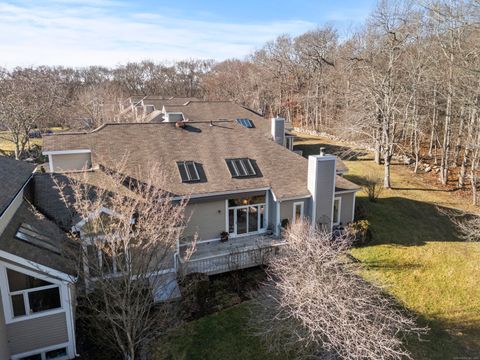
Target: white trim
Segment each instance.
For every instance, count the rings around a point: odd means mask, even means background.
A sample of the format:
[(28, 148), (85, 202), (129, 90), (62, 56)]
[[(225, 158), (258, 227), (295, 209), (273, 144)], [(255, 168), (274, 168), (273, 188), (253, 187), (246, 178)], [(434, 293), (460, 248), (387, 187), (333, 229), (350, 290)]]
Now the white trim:
[(267, 191), (272, 189), (270, 187), (266, 187), (264, 188), (245, 189), (243, 190), (235, 190), (219, 192), (215, 192), (204, 194), (196, 194), (180, 196), (175, 196), (171, 199), (174, 200), (193, 199), (200, 198), (216, 196), (229, 195), (236, 194), (240, 194), (259, 191)]
[[(341, 222), (341, 211), (342, 201), (342, 197), (334, 197), (334, 200), (332, 206), (332, 226), (335, 226), (340, 224)], [(337, 214), (337, 222), (334, 223), (333, 221), (334, 217), (335, 213), (334, 215), (335, 201), (338, 200), (339, 202)]]
[(53, 173), (54, 172), (53, 159), (51, 154), (48, 154), (49, 168), (49, 172)]
[[(2, 279), (0, 286), (6, 324), (18, 322), (55, 314), (63, 312), (67, 310), (64, 306), (65, 295), (62, 290), (62, 289), (68, 285), (57, 279), (49, 277), (43, 274), (32, 271), (18, 266), (0, 261), (0, 275)], [(59, 287), (61, 307), (59, 308), (49, 310), (25, 315), (16, 317), (13, 314), (11, 299), (10, 300), (11, 294), (8, 284), (7, 268), (21, 273), (30, 276), (52, 283), (54, 286), (48, 286), (43, 288), (48, 288)], [(22, 291), (14, 291), (13, 294), (19, 293)], [(43, 287), (37, 288), (41, 290)], [(25, 310), (27, 311), (27, 306)]]
[(60, 349), (62, 348), (66, 348), (67, 352), (67, 357), (59, 358), (59, 360), (68, 359), (72, 359), (75, 355), (74, 353), (70, 353), (70, 343), (68, 342), (69, 343), (64, 343), (53, 345), (30, 351), (21, 353), (18, 353), (14, 355), (11, 355), (11, 360), (18, 360), (22, 358), (23, 357), (30, 356), (38, 354), (41, 354), (42, 358), (42, 359), (46, 359), (44, 353), (54, 350)]
[[(32, 178), (33, 176), (33, 174), (31, 174), (28, 179), (27, 179), (23, 185), (19, 191), (18, 189), (18, 191), (10, 202), (6, 209), (0, 214), (0, 219), (2, 219), (5, 214), (6, 214), (16, 201), (21, 193), (22, 198), (23, 197), (24, 191), (25, 188)], [(11, 220), (6, 224), (7, 225), (9, 224)], [(23, 198), (22, 201), (23, 203)]]
[(304, 218), (304, 202), (302, 201), (300, 202), (294, 202), (293, 205), (293, 209), (292, 224), (296, 224), (296, 209), (299, 204), (301, 209), (300, 214), (300, 223), (302, 223)]
[(44, 155), (59, 155), (74, 154), (87, 153), (91, 153), (91, 150), (89, 149), (77, 149), (75, 150), (57, 150), (45, 151), (41, 153)]
[(361, 190), (359, 189), (356, 189), (352, 190), (348, 190), (336, 191), (335, 194), (342, 194), (351, 193), (355, 193)]
[(17, 264), (27, 267), (27, 269), (19, 268), (23, 271), (27, 271), (28, 269), (39, 272), (43, 273), (45, 277), (51, 277), (59, 279), (65, 282), (71, 283), (75, 281), (77, 277), (62, 272), (40, 264), (34, 262), (15, 255), (9, 253), (2, 250), (0, 250), (0, 258), (5, 258), (3, 259), (9, 260)]
[(354, 193), (353, 196), (353, 204), (352, 213), (352, 217), (351, 221), (354, 222), (355, 216), (355, 209), (356, 197), (356, 193)]

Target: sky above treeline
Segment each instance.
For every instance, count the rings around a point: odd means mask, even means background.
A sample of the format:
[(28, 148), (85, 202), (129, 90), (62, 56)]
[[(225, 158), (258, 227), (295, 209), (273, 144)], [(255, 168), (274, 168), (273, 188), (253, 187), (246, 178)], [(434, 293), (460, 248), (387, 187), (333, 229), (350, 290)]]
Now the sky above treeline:
[(172, 61), (189, 58), (197, 58), (223, 60), (229, 58), (243, 58), (265, 43), (283, 34), (297, 35), (324, 25), (331, 25), (338, 29), (340, 37), (345, 37), (361, 25), (375, 6), (375, 0), (290, 0), (256, 0), (224, 1), (190, 0), (159, 1), (149, 0), (134, 1), (114, 0), (27, 0), (5, 1), (0, 0), (0, 66), (11, 68), (17, 66), (60, 65), (78, 67), (92, 65), (114, 66), (128, 62), (149, 59), (155, 61)]

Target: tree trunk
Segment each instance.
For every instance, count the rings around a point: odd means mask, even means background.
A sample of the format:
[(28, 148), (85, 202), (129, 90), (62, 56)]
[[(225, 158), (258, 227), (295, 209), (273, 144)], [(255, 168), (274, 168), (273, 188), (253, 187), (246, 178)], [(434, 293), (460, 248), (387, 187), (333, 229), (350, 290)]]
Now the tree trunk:
[(390, 189), (391, 187), (391, 168), (390, 170), (391, 160), (392, 156), (389, 153), (391, 152), (387, 150), (384, 156), (384, 188)]
[(432, 119), (431, 132), (429, 150), (428, 154), (430, 158), (431, 157), (434, 144), (436, 140), (436, 126), (437, 110), (436, 108), (437, 104), (436, 97), (437, 95), (436, 84), (434, 85), (433, 102), (433, 112)]

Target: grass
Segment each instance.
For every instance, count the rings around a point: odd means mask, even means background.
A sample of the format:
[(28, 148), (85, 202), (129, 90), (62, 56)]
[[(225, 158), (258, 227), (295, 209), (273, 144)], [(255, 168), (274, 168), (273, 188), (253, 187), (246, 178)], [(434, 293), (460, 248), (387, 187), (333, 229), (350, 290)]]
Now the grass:
[[(430, 327), (431, 331), (421, 342), (411, 338), (408, 345), (416, 359), (452, 359), (464, 357), (478, 358), (480, 351), (480, 267), (480, 244), (461, 241), (453, 224), (439, 209), (458, 209), (479, 212), (469, 204), (469, 200), (460, 192), (448, 191), (434, 184), (433, 173), (427, 176), (414, 174), (411, 169), (402, 165), (393, 165), (392, 170), (392, 189), (384, 191), (376, 203), (369, 202), (364, 192), (357, 193), (357, 204), (364, 207), (373, 232), (373, 242), (367, 246), (353, 250), (353, 254), (366, 266), (365, 278), (383, 286), (410, 310), (417, 314), (420, 323)], [(382, 179), (383, 167), (372, 162), (370, 152), (354, 148), (358, 160), (345, 162), (350, 171), (346, 177), (359, 184), (368, 175), (375, 174)], [(303, 136), (295, 147), (302, 150), (305, 155), (318, 154), (321, 146), (325, 146), (327, 152), (342, 153), (352, 145), (312, 136)]]
[[(419, 324), (428, 326), (431, 330), (422, 340), (409, 338), (407, 344), (415, 359), (479, 359), (480, 347), (480, 243), (468, 243), (460, 240), (455, 228), (448, 218), (437, 210), (442, 207), (473, 210), (462, 196), (427, 184), (423, 176), (413, 174), (409, 168), (397, 165), (392, 167), (392, 183), (396, 188), (384, 192), (376, 203), (368, 202), (363, 191), (358, 194), (357, 203), (364, 207), (372, 227), (373, 242), (363, 247), (354, 249), (353, 253), (366, 267), (364, 277), (383, 286), (418, 317)], [(165, 341), (159, 342), (156, 349), (157, 359), (282, 359), (269, 354), (258, 339), (250, 335), (246, 326), (248, 317), (248, 302), (238, 306), (190, 323), (178, 330)], [(357, 153), (360, 160), (345, 162), (350, 170), (347, 177), (357, 182), (373, 172), (381, 173), (384, 169), (370, 161), (361, 159), (370, 154), (362, 150)], [(305, 155), (319, 153), (320, 146), (327, 146), (327, 152), (342, 151), (348, 148), (348, 144), (341, 144), (313, 137), (306, 137), (296, 144), (296, 149), (302, 149)]]
[(244, 303), (231, 308), (189, 323), (171, 334), (163, 341), (157, 343), (151, 352), (152, 359), (159, 360), (178, 360), (182, 359), (195, 360), (239, 360), (243, 359), (256, 360), (287, 360), (287, 357), (278, 356), (268, 353), (258, 337), (251, 335), (251, 331), (248, 327), (249, 310), (248, 303)]
[[(11, 138), (9, 132), (7, 131), (0, 131), (0, 152), (4, 151), (2, 152), (12, 153), (15, 151), (15, 147), (14, 143), (8, 140), (7, 139)], [(32, 138), (34, 139), (30, 139), (30, 144), (33, 145), (37, 145), (42, 146), (42, 139), (40, 138)], [(49, 129), (55, 132), (65, 131), (67, 130), (66, 128), (58, 127), (53, 127)]]

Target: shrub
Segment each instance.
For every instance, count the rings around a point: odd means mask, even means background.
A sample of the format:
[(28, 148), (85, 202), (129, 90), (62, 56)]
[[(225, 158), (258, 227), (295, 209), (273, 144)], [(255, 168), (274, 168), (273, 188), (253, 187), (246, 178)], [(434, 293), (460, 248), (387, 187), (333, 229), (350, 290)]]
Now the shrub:
[(383, 190), (382, 180), (380, 176), (377, 174), (373, 172), (366, 176), (364, 185), (363, 186), (367, 194), (369, 201), (374, 202), (378, 199), (381, 194)]
[(356, 244), (365, 244), (371, 241), (372, 235), (369, 220), (359, 220), (348, 225), (347, 230), (348, 234), (353, 237)]

